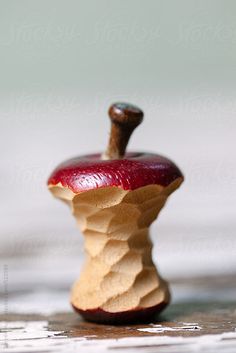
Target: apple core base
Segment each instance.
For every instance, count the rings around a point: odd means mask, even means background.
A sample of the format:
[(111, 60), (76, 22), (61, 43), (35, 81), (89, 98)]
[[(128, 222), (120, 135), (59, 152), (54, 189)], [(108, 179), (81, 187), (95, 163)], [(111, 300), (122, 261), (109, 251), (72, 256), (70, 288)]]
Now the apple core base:
[(84, 236), (85, 241), (86, 259), (79, 278), (73, 286), (71, 294), (71, 304), (84, 318), (90, 321), (105, 323), (117, 323), (149, 321), (167, 305), (170, 297), (168, 285), (160, 276), (152, 260), (152, 245), (149, 235), (149, 228), (151, 224), (157, 217), (168, 197), (182, 182), (181, 177), (165, 187), (160, 185), (149, 185), (133, 190), (125, 190), (119, 187), (108, 187), (91, 190), (77, 194), (59, 185), (50, 187), (54, 195), (69, 203), (73, 213)]
[(148, 323), (155, 319), (155, 317), (161, 313), (164, 308), (168, 305), (168, 302), (164, 302), (154, 306), (147, 308), (137, 308), (137, 309), (120, 312), (115, 313), (106, 311), (100, 308), (97, 309), (83, 310), (77, 308), (72, 304), (73, 309), (77, 312), (87, 321), (98, 323), (114, 325)]

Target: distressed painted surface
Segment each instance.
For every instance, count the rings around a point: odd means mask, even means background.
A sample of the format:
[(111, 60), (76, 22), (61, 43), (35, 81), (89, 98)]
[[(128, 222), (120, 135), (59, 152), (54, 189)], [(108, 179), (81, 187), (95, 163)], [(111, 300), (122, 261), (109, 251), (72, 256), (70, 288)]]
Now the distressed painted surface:
[[(59, 311), (59, 302), (63, 303), (66, 299), (66, 294), (62, 290), (57, 293), (58, 298), (55, 303), (55, 308), (51, 302), (51, 314), (48, 309), (43, 313), (46, 300), (39, 301), (42, 293), (10, 293), (8, 300), (9, 312), (1, 315), (0, 334), (0, 351), (8, 352), (104, 352), (114, 350), (119, 353), (124, 351), (131, 352), (139, 351), (146, 352), (171, 352), (223, 352), (236, 352), (236, 285), (235, 276), (223, 278), (201, 278), (193, 280), (176, 280), (174, 286), (175, 291), (179, 292), (176, 300), (159, 318), (159, 320), (149, 325), (107, 326), (84, 322), (76, 314), (65, 308), (65, 312)], [(17, 314), (10, 311), (14, 302), (19, 302), (24, 295), (31, 295), (31, 300), (26, 301)], [(39, 304), (39, 309), (36, 314), (31, 302), (34, 297)], [(194, 295), (194, 287), (205, 294), (205, 300), (202, 296)], [(186, 288), (191, 287), (193, 292), (186, 292), (184, 296), (179, 288)], [(221, 283), (222, 291), (218, 293), (218, 298), (216, 293)], [(46, 299), (48, 290), (44, 290), (44, 298)], [(214, 300), (210, 298), (210, 293), (215, 294)], [(50, 291), (49, 297), (53, 298), (53, 291)], [(221, 294), (225, 292), (225, 297)], [(188, 299), (186, 293), (189, 293)]]

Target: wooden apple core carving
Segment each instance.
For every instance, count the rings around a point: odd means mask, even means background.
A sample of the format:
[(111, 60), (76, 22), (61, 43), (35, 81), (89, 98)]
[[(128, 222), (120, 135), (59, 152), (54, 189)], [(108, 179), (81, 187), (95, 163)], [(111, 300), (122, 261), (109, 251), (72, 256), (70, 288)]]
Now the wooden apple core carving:
[(125, 154), (125, 150), (132, 132), (142, 120), (143, 114), (139, 108), (123, 103), (118, 103), (111, 106), (109, 113), (112, 123), (111, 134), (109, 144), (105, 153), (101, 155), (90, 155), (70, 160), (59, 166), (52, 174), (48, 182), (49, 188), (53, 195), (67, 202), (73, 213), (84, 236), (86, 256), (86, 260), (79, 279), (73, 286), (71, 296), (71, 304), (85, 319), (97, 322), (118, 324), (133, 322), (149, 321), (169, 303), (170, 297), (168, 286), (159, 274), (152, 260), (152, 244), (149, 237), (149, 227), (156, 218), (164, 205), (169, 195), (179, 187), (183, 180), (182, 174), (173, 162), (161, 156), (147, 153), (139, 153)]

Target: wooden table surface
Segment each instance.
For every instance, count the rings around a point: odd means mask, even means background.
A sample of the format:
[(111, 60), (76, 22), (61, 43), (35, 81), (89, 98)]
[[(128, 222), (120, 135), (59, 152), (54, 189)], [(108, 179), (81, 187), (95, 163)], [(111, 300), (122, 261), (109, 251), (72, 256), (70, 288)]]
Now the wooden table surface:
[[(101, 325), (85, 322), (76, 314), (71, 311), (63, 312), (58, 311), (47, 315), (27, 309), (31, 302), (25, 303), (25, 312), (13, 312), (6, 310), (1, 315), (0, 352), (7, 352), (104, 352), (108, 351), (121, 352), (183, 352), (236, 352), (236, 275), (227, 276), (189, 279), (177, 279), (172, 281), (172, 290), (179, 293), (178, 299), (173, 302), (163, 313), (160, 317), (150, 324), (117, 326)], [(20, 296), (25, 297), (27, 292), (17, 292), (9, 294), (8, 302), (12, 302)], [(38, 294), (31, 292), (31, 299)], [(2, 299), (6, 300), (3, 294)]]

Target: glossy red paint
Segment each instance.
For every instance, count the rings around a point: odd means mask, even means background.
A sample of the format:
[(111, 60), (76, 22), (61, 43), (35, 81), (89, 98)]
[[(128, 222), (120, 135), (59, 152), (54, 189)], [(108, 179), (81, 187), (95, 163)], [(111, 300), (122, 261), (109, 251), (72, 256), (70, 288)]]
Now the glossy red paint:
[(163, 309), (169, 304), (161, 302), (161, 304), (154, 306), (146, 308), (139, 308), (132, 310), (114, 313), (105, 311), (99, 307), (98, 309), (82, 310), (77, 308), (72, 305), (73, 309), (81, 315), (85, 320), (98, 323), (107, 324), (113, 324), (118, 325), (140, 323), (149, 323), (154, 320), (156, 316), (160, 314)]
[(48, 185), (56, 185), (60, 182), (63, 187), (67, 187), (75, 193), (77, 193), (103, 187), (115, 186), (123, 188), (125, 190), (133, 190), (147, 185), (154, 184), (165, 186), (167, 186), (176, 179), (183, 176), (178, 167), (170, 160), (162, 156), (149, 153), (127, 153), (123, 159), (109, 160), (102, 160), (100, 154), (87, 155), (74, 158), (64, 162), (55, 169), (48, 180)]

